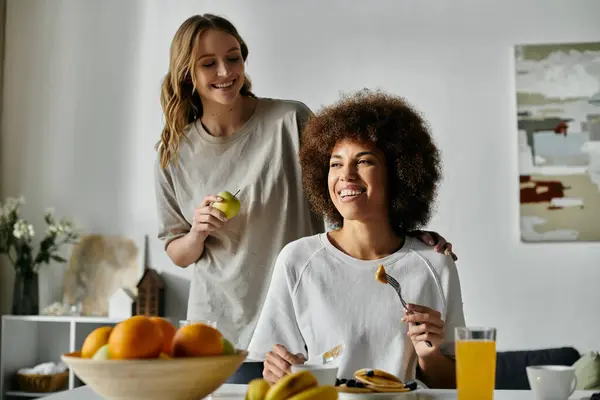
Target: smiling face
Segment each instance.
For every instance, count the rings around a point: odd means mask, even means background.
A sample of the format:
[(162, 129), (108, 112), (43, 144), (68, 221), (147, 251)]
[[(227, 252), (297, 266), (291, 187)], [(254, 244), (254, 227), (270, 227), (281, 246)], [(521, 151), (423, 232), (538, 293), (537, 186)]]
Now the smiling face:
[(244, 82), (244, 73), (245, 69), (240, 44), (235, 37), (223, 31), (216, 29), (207, 29), (199, 35), (195, 50), (196, 56), (194, 74), (195, 87), (203, 102), (212, 102), (225, 105), (232, 104), (238, 97)]
[(341, 140), (334, 148), (332, 152), (328, 177), (328, 183), (329, 193), (335, 207), (345, 220), (352, 220), (364, 222), (371, 220), (387, 220), (388, 216), (386, 181), (386, 166), (383, 152), (370, 143), (359, 143), (347, 140)]

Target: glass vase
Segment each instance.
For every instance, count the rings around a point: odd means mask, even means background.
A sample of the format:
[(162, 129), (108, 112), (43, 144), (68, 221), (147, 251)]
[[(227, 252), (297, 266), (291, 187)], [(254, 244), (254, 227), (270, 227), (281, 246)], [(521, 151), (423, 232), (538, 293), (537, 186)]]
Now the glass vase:
[(12, 312), (13, 315), (39, 315), (39, 297), (38, 274), (32, 271), (23, 272), (16, 270), (13, 293)]

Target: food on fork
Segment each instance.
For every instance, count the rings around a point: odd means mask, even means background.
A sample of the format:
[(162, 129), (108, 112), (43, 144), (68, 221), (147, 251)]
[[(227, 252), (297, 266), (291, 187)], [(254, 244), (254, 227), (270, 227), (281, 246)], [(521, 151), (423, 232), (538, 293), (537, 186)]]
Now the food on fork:
[(380, 265), (377, 270), (376, 273), (376, 280), (380, 282), (380, 283), (387, 284), (386, 272), (384, 266), (382, 265)]
[[(406, 303), (402, 297), (399, 284), (393, 277), (389, 276), (382, 265), (380, 265), (377, 270), (376, 275), (376, 279), (380, 282), (384, 284), (390, 284), (396, 291), (401, 302), (403, 307), (407, 312), (412, 314), (412, 311), (409, 311)], [(428, 347), (432, 347), (432, 343), (428, 340), (424, 341)], [(415, 326), (417, 326), (421, 323), (415, 321)]]

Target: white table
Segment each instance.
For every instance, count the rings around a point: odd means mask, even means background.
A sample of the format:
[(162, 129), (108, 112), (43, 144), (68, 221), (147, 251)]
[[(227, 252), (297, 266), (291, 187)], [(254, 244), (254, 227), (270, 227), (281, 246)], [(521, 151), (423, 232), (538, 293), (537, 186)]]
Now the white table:
[[(420, 390), (410, 394), (405, 393), (398, 396), (398, 400), (449, 400), (456, 399), (456, 390)], [(95, 394), (87, 385), (79, 388), (44, 398), (50, 400), (103, 400), (100, 396)], [(225, 384), (212, 395), (213, 399), (218, 398), (218, 400), (243, 400), (248, 385), (241, 385)], [(494, 400), (533, 400), (533, 395), (531, 391), (511, 390), (500, 390), (495, 391)], [(569, 400), (588, 400), (594, 391), (576, 391)]]

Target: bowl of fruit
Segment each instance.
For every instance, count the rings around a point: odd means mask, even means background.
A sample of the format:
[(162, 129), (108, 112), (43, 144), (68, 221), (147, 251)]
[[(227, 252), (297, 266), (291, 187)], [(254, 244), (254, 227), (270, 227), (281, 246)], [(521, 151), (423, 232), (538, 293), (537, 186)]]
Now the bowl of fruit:
[(108, 400), (167, 399), (189, 400), (203, 398), (216, 390), (237, 370), (247, 357), (247, 351), (236, 350), (220, 331), (208, 325), (199, 323), (182, 326), (178, 329), (168, 320), (157, 317), (135, 316), (124, 320), (114, 326), (106, 326), (95, 329), (86, 337), (80, 350), (72, 353), (63, 354), (61, 358), (80, 379), (99, 395)]

